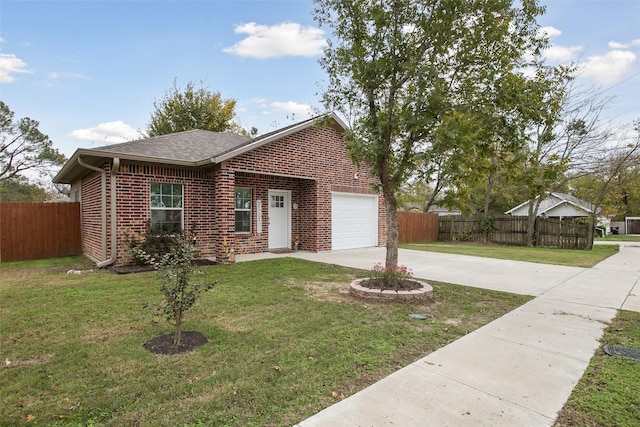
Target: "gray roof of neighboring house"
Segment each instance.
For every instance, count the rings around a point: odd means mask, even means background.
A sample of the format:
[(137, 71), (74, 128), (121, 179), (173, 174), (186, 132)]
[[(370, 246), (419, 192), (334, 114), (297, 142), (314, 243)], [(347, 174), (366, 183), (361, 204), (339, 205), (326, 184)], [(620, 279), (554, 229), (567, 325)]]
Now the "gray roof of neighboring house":
[[(556, 192), (552, 192), (540, 202), (538, 209), (538, 216), (552, 209), (562, 203), (569, 203), (588, 212), (593, 212), (594, 206), (590, 203), (568, 194)], [(506, 212), (508, 214), (510, 214), (524, 206), (528, 205), (529, 201), (526, 201)]]
[(105, 160), (116, 158), (132, 161), (156, 164), (167, 164), (185, 167), (201, 168), (208, 167), (234, 157), (311, 126), (319, 122), (325, 123), (343, 131), (347, 126), (333, 113), (329, 113), (293, 124), (254, 138), (240, 135), (230, 132), (216, 132), (201, 130), (192, 130), (142, 139), (90, 149), (78, 149), (53, 179), (54, 183), (71, 183), (88, 172), (87, 168), (80, 165), (80, 162), (90, 166), (96, 167), (104, 164)]
[(561, 193), (553, 192), (552, 194), (562, 200), (573, 204), (589, 212), (593, 212), (594, 206), (590, 203), (580, 199), (572, 195)]

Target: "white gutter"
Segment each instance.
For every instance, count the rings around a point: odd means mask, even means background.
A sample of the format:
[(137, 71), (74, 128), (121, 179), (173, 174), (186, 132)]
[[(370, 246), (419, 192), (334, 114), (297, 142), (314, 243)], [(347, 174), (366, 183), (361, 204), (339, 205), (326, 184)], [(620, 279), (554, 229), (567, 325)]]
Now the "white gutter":
[[(120, 164), (120, 159), (114, 156), (110, 174), (110, 193), (111, 201), (110, 199), (111, 215), (111, 258), (97, 264), (96, 267), (101, 268), (111, 265), (116, 261), (117, 255), (117, 210), (116, 175), (119, 170)], [(104, 194), (106, 198), (106, 190)]]
[(102, 169), (85, 163), (79, 155), (78, 160), (79, 165), (86, 168), (93, 170), (101, 174), (101, 191), (102, 195), (101, 200), (101, 207), (102, 229), (102, 245), (101, 243), (102, 250), (102, 254), (101, 259), (105, 260), (107, 255), (106, 248), (107, 235), (106, 220), (106, 172)]

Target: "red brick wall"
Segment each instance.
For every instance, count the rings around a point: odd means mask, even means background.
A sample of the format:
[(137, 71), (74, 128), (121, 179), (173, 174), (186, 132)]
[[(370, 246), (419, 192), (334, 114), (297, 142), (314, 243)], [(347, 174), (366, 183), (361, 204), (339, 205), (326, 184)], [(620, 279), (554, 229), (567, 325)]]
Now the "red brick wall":
[[(236, 253), (256, 253), (268, 251), (268, 211), (269, 207), (268, 190), (291, 190), (291, 207), (295, 202), (300, 208), (296, 211), (292, 210), (291, 219), (291, 234), (298, 237), (300, 247), (315, 251), (317, 241), (315, 225), (316, 211), (314, 207), (314, 198), (309, 197), (308, 194), (315, 194), (315, 187), (316, 181), (310, 180), (240, 172), (235, 172), (235, 187), (252, 188), (252, 233), (234, 233), (233, 240)], [(258, 234), (257, 225), (257, 200), (262, 200), (262, 232)]]
[(81, 222), (82, 252), (95, 261), (103, 261), (102, 240), (103, 230), (102, 196), (102, 182), (101, 175), (97, 172), (93, 171), (81, 179)]
[[(331, 250), (331, 192), (335, 191), (370, 194), (377, 194), (371, 189), (375, 179), (369, 175), (368, 170), (356, 168), (349, 159), (344, 142), (340, 133), (331, 127), (318, 127), (312, 126), (296, 133), (272, 142), (224, 162), (222, 168), (231, 171), (253, 171), (258, 173), (311, 178), (307, 180), (296, 180), (287, 182), (284, 177), (275, 181), (267, 175), (265, 179), (272, 185), (271, 189), (284, 189), (292, 191), (292, 204), (297, 201), (300, 208), (298, 215), (310, 220), (296, 225), (302, 227), (300, 244), (303, 249), (316, 251)], [(236, 250), (242, 253), (253, 248), (266, 250), (265, 241), (269, 236), (262, 236), (259, 243), (256, 236), (245, 236), (235, 235), (232, 228), (225, 230), (228, 241), (236, 241)], [(383, 246), (386, 242), (386, 216), (382, 215), (379, 220), (378, 243)], [(379, 212), (385, 212), (383, 196), (379, 195)], [(264, 182), (259, 182), (257, 187), (265, 194)], [(295, 228), (295, 212), (292, 216), (292, 233)], [(298, 186), (306, 182), (303, 192)], [(263, 204), (263, 215), (266, 215), (267, 207)], [(243, 185), (249, 181), (242, 180)]]
[[(195, 224), (199, 257), (222, 257), (222, 243), (224, 238), (237, 253), (252, 253), (265, 251), (268, 247), (268, 189), (291, 190), (291, 204), (297, 203), (300, 209), (292, 212), (291, 233), (300, 239), (301, 249), (318, 251), (331, 250), (331, 191), (376, 194), (370, 185), (375, 181), (366, 170), (356, 168), (349, 159), (340, 133), (331, 127), (310, 127), (279, 140), (268, 143), (213, 167), (209, 171), (137, 164), (123, 161), (117, 174), (118, 236), (118, 254), (116, 264), (127, 264), (132, 262), (128, 249), (128, 236), (143, 232), (146, 222), (150, 217), (150, 182), (177, 183), (183, 184), (184, 204), (184, 226), (188, 231), (191, 224)], [(95, 259), (101, 258), (100, 176), (96, 173), (92, 173), (82, 180), (83, 251)], [(247, 234), (235, 233), (234, 187), (252, 187), (252, 232)], [(386, 225), (383, 196), (379, 196), (380, 212), (378, 241), (383, 246), (386, 240)], [(256, 203), (258, 199), (262, 200), (262, 234), (256, 232)], [(110, 178), (107, 174), (107, 212), (110, 212), (109, 187)], [(106, 164), (105, 169), (108, 174), (110, 165)], [(109, 236), (106, 247), (110, 247)]]
[(213, 256), (215, 248), (214, 240), (216, 225), (215, 210), (214, 206), (215, 196), (213, 181), (210, 175), (205, 171), (179, 169), (170, 167), (144, 165), (129, 163), (122, 163), (117, 175), (118, 233), (118, 255), (116, 264), (127, 264), (132, 262), (128, 249), (128, 240), (127, 235), (132, 236), (138, 233), (143, 233), (147, 222), (150, 218), (150, 184), (154, 182), (183, 184), (183, 218), (185, 230), (190, 230), (193, 223), (197, 237), (196, 246), (199, 252), (199, 256), (208, 257)]

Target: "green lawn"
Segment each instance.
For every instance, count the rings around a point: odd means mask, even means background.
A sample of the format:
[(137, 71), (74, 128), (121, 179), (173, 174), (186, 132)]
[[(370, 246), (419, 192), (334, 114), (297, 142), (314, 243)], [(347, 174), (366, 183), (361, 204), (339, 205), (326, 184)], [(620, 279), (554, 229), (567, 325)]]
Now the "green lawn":
[[(528, 297), (434, 282), (435, 302), (421, 305), (361, 302), (352, 299), (346, 292), (349, 281), (367, 274), (362, 271), (286, 258), (201, 268), (207, 278), (223, 278), (224, 282), (205, 295), (187, 315), (184, 327), (207, 335), (209, 342), (194, 352), (170, 356), (152, 354), (143, 349), (143, 342), (173, 330), (165, 321), (155, 322), (141, 304), (161, 299), (154, 273), (118, 275), (103, 271), (77, 275), (65, 272), (92, 267), (84, 258), (69, 258), (61, 260), (0, 264), (0, 425), (74, 426), (105, 425), (226, 426), (271, 426), (292, 425), (526, 302)], [(411, 319), (410, 313), (427, 314), (427, 321)]]
[(561, 265), (589, 268), (606, 258), (618, 252), (618, 245), (595, 245), (592, 251), (544, 248), (532, 248), (517, 246), (495, 245), (485, 245), (474, 243), (436, 242), (411, 244), (406, 243), (399, 246), (407, 249), (465, 255), (530, 262)]
[[(640, 361), (609, 356), (604, 353), (601, 346), (592, 359), (589, 366), (560, 414), (555, 426), (559, 427), (580, 426), (590, 427), (603, 426), (638, 426), (640, 418)], [(640, 312), (619, 311), (617, 316), (606, 330), (604, 336), (601, 340), (602, 345), (609, 344), (631, 348), (640, 349)]]

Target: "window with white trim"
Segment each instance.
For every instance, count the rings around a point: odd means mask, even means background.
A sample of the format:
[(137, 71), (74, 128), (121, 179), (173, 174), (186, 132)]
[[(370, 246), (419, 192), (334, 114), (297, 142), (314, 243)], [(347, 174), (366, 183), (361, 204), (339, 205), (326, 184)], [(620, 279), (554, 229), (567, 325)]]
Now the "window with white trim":
[(249, 188), (239, 188), (235, 188), (235, 232), (242, 233), (251, 233), (251, 220), (252, 198), (252, 190)]
[(152, 230), (160, 230), (171, 233), (180, 233), (183, 229), (183, 188), (182, 184), (166, 183), (151, 183), (150, 190), (150, 196), (151, 218), (150, 225)]

